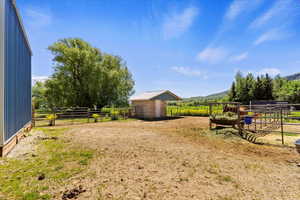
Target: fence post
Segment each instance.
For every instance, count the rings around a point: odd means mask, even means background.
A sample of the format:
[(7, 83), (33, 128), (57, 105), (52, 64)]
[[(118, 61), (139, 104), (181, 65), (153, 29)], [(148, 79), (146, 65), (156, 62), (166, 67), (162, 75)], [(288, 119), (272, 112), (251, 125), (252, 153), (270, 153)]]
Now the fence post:
[(211, 131), (212, 127), (212, 123), (210, 117), (211, 119), (212, 111), (212, 105), (210, 102), (209, 107), (209, 127)]
[(35, 123), (35, 109), (33, 104), (32, 109), (32, 125), (34, 128), (36, 124)]
[(256, 119), (257, 121), (256, 117), (256, 113), (254, 113), (254, 120), (255, 132), (257, 131), (257, 122)]
[(54, 119), (53, 120), (53, 126), (57, 125), (56, 124), (56, 112), (54, 108), (53, 113), (54, 111), (53, 116)]
[(238, 121), (239, 136), (240, 135), (242, 135), (241, 118), (240, 111), (240, 104), (238, 104), (237, 107)]
[(280, 108), (281, 123), (281, 133), (282, 141), (282, 145), (284, 145), (284, 138), (283, 125), (283, 116), (282, 105)]

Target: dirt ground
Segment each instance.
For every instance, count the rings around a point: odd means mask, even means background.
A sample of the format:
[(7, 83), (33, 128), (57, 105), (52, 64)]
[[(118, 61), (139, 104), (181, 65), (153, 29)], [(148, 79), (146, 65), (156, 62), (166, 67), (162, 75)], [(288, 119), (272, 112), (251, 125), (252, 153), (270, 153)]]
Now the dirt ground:
[(92, 161), (85, 175), (79, 175), (71, 180), (64, 189), (78, 185), (82, 185), (87, 191), (79, 196), (79, 199), (126, 199), (130, 200), (139, 199), (151, 199), (155, 200), (162, 199), (182, 200), (187, 199), (220, 200), (240, 199), (247, 200), (261, 199), (270, 200), (282, 199), (291, 200), (300, 199), (300, 167), (297, 166), (300, 161), (299, 156), (294, 149), (250, 144), (239, 140), (227, 140), (217, 137), (201, 136), (203, 132), (207, 131), (208, 119), (197, 117), (187, 117), (181, 119), (150, 122), (140, 121), (100, 123), (74, 127), (65, 134), (69, 140), (79, 144), (83, 147), (95, 149), (99, 154)]

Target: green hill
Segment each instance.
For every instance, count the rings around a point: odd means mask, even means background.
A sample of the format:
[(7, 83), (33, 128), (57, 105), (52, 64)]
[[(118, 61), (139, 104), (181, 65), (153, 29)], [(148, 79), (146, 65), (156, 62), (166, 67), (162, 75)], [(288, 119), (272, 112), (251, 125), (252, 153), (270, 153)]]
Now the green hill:
[(192, 101), (196, 101), (195, 100), (199, 101), (204, 100), (211, 100), (220, 99), (224, 97), (225, 97), (228, 92), (229, 91), (224, 91), (222, 92), (216, 93), (206, 96), (191, 97), (184, 100)]
[(300, 80), (300, 73), (295, 73), (297, 74), (290, 75), (285, 77), (286, 79), (291, 81), (294, 80)]
[[(224, 91), (222, 92), (216, 93), (206, 96), (191, 97), (184, 100), (191, 101), (196, 101), (209, 100), (213, 100), (220, 99), (226, 96), (226, 94), (230, 91), (226, 90), (228, 91)], [(295, 73), (295, 74), (283, 77), (290, 81), (296, 80), (300, 80), (300, 73)]]

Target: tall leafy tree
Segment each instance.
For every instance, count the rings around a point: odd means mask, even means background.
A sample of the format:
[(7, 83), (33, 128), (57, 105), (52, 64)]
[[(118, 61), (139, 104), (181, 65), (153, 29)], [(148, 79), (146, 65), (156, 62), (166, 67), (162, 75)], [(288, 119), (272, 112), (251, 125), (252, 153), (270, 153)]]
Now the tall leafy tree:
[(300, 81), (298, 80), (294, 80), (296, 81), (289, 81), (285, 82), (285, 84), (279, 89), (278, 94), (278, 100), (287, 101), (290, 103), (300, 103)]
[(32, 88), (32, 100), (34, 108), (37, 109), (43, 108), (47, 107), (46, 103), (45, 94), (45, 90), (44, 83), (39, 81), (35, 83)]
[(119, 57), (103, 53), (98, 49), (92, 46), (88, 43), (78, 38), (69, 38), (67, 39), (63, 39), (56, 42), (48, 48), (54, 56), (53, 60), (55, 64), (54, 69), (54, 73), (50, 79), (45, 83), (46, 89), (46, 97), (50, 107), (61, 106), (70, 106), (91, 107), (96, 106), (101, 108), (107, 105), (118, 104), (126, 104), (130, 95), (132, 95), (133, 91), (134, 82), (125, 62)]

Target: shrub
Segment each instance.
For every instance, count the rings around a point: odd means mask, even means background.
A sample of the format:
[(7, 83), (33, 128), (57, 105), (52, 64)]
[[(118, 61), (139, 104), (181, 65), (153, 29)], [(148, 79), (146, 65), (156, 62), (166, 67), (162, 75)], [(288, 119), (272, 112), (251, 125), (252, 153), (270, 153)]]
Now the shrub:
[(95, 124), (97, 121), (98, 123), (98, 119), (100, 118), (100, 115), (98, 114), (93, 114), (92, 116), (94, 119)]
[(111, 113), (111, 120), (118, 120), (119, 118), (119, 116), (120, 112), (118, 111), (111, 111), (110, 115)]
[(57, 119), (57, 115), (53, 114), (50, 114), (46, 116), (47, 120), (49, 120), (49, 126), (51, 126), (55, 125), (55, 119)]

